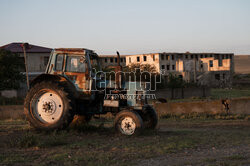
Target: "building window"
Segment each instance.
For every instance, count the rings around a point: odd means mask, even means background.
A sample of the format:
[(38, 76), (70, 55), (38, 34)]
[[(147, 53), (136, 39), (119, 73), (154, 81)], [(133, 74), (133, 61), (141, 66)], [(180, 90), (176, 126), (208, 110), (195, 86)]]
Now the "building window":
[(155, 55), (153, 55), (153, 61), (155, 61)]
[(120, 58), (120, 62), (123, 62), (123, 58)]
[(209, 60), (209, 66), (212, 67), (213, 67), (213, 60)]
[(195, 56), (191, 55), (191, 59), (195, 58), (193, 57)]
[(124, 62), (126, 62), (126, 58), (124, 58)]
[(222, 55), (222, 59), (226, 58), (224, 57), (226, 56)]
[(137, 62), (140, 62), (140, 57), (137, 57)]
[(110, 58), (110, 63), (113, 63), (113, 58)]
[(198, 55), (195, 55), (195, 59), (198, 60)]
[(49, 61), (49, 57), (44, 57), (44, 66), (48, 66), (47, 65)]
[(203, 58), (203, 55), (201, 53), (200, 58)]
[(216, 80), (220, 80), (220, 74), (215, 74), (215, 78)]
[(117, 58), (115, 58), (115, 62), (117, 63)]
[(131, 57), (129, 57), (129, 63), (131, 63)]
[(174, 58), (175, 60), (174, 55), (170, 55), (172, 56), (172, 60), (174, 60)]
[(162, 69), (165, 69), (165, 65), (162, 65)]
[(205, 59), (206, 58), (209, 56), (205, 55)]
[(230, 55), (230, 59), (232, 59), (232, 55)]
[(213, 57), (212, 53), (210, 56), (211, 57)]
[(221, 58), (218, 60), (218, 66), (223, 66), (223, 62)]
[(228, 55), (226, 55), (226, 59), (228, 59)]
[(169, 60), (169, 55), (166, 55), (166, 60)]
[(105, 58), (105, 63), (107, 63), (107, 58)]
[(164, 54), (161, 54), (161, 60), (164, 60)]
[(185, 55), (185, 58), (188, 59), (188, 55)]
[(167, 70), (170, 70), (170, 65), (167, 65)]
[(144, 56), (144, 61), (147, 61), (147, 56)]
[(175, 70), (175, 65), (172, 65), (172, 70)]

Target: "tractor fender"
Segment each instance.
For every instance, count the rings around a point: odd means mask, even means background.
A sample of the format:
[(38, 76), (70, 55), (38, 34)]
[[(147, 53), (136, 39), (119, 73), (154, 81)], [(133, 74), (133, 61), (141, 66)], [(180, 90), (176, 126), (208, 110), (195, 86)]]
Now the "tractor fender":
[(42, 74), (38, 76), (31, 81), (30, 86), (31, 87), (32, 87), (38, 83), (45, 81), (56, 83), (61, 86), (62, 86), (67, 89), (68, 92), (72, 95), (77, 98), (78, 96), (79, 95), (75, 86), (69, 79), (61, 75), (44, 74)]

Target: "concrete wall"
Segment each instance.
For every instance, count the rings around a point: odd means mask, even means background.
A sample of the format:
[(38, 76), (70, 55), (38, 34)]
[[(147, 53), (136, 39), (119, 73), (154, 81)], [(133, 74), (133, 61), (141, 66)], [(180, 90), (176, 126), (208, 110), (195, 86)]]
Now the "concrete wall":
[[(226, 113), (227, 113), (226, 108), (222, 101), (220, 100), (214, 100), (212, 101), (202, 101), (192, 102), (170, 103), (154, 103), (154, 108), (155, 108), (157, 112), (159, 117), (161, 117), (169, 114), (176, 115), (195, 113), (217, 114)], [(227, 101), (229, 108), (228, 114), (237, 114), (250, 115), (250, 98), (241, 98), (237, 99), (232, 99)], [(0, 119), (24, 119), (23, 109), (23, 105), (19, 105), (15, 106), (0, 106)]]
[[(225, 113), (224, 108), (221, 101), (219, 100), (215, 100), (217, 101), (207, 101), (191, 102), (173, 103), (155, 103), (154, 106), (158, 113), (158, 116), (161, 117), (168, 114), (179, 115), (183, 114), (198, 113), (217, 114), (221, 113)], [(250, 112), (249, 113), (250, 115)]]
[(250, 115), (250, 98), (239, 98), (237, 99), (231, 99), (226, 101), (227, 104), (228, 102), (228, 106), (229, 110), (227, 110), (225, 104), (223, 104), (222, 100), (204, 101), (191, 102), (173, 103), (155, 103), (154, 106), (158, 113), (159, 117), (161, 117), (168, 114), (178, 115), (183, 114), (198, 113), (215, 114), (219, 114), (226, 113), (233, 114)]
[(25, 117), (23, 111), (23, 105), (11, 105), (7, 106), (0, 106), (0, 120), (7, 119), (24, 119)]

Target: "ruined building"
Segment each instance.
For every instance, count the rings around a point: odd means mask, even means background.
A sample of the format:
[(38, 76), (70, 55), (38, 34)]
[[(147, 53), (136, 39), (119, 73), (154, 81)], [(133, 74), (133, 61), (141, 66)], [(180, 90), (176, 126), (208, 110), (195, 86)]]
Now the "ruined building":
[[(134, 63), (143, 64), (150, 64), (155, 66), (157, 72), (162, 73), (163, 78), (167, 79), (168, 75), (171, 73), (180, 77), (187, 82), (193, 82), (203, 86), (216, 87), (230, 87), (232, 84), (232, 76), (234, 72), (234, 54), (230, 53), (188, 53), (190, 52), (182, 53), (167, 53), (152, 53), (148, 54), (128, 55), (122, 57), (123, 61), (122, 65), (128, 66)], [(101, 60), (103, 66), (108, 66), (114, 64), (115, 60), (111, 61), (114, 63), (111, 63), (104, 58), (111, 58), (115, 59), (117, 56), (110, 56), (108, 57), (102, 57)]]

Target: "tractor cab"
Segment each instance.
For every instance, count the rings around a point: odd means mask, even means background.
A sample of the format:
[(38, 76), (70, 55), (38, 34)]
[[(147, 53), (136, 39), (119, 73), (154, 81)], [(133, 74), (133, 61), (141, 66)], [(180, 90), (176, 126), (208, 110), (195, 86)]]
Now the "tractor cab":
[(48, 74), (56, 75), (60, 75), (66, 78), (72, 82), (76, 87), (77, 91), (91, 91), (91, 86), (93, 81), (94, 73), (94, 68), (98, 68), (99, 70), (100, 66), (98, 60), (98, 55), (91, 50), (86, 49), (66, 48), (61, 48), (57, 49), (54, 49), (51, 56), (45, 73)]

